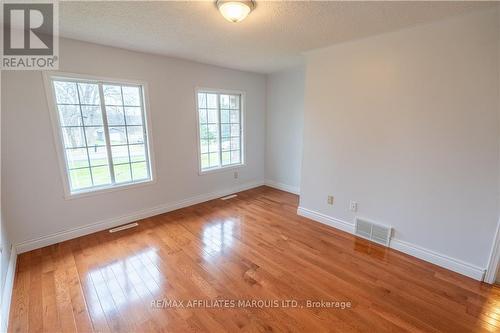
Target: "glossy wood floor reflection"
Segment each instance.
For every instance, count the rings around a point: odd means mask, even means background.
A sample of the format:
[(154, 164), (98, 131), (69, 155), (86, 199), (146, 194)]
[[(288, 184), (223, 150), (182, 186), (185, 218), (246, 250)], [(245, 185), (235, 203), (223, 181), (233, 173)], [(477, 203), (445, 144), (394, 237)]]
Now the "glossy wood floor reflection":
[[(13, 332), (225, 332), (359, 332), (402, 332), (467, 332), (498, 331), (500, 326), (500, 289), (483, 284), (393, 250), (382, 247), (296, 215), (298, 196), (265, 187), (241, 192), (236, 198), (225, 201), (216, 200), (143, 220), (137, 228), (113, 234), (101, 232), (20, 255), (18, 259), (9, 330)], [(224, 308), (220, 307), (186, 307), (188, 300), (217, 300), (254, 300), (269, 301), (261, 307)], [(351, 308), (313, 308), (301, 307), (308, 300), (343, 301), (353, 303)], [(184, 301), (184, 308), (154, 308), (151, 302), (159, 299)], [(298, 307), (266, 307), (273, 300), (296, 300)]]

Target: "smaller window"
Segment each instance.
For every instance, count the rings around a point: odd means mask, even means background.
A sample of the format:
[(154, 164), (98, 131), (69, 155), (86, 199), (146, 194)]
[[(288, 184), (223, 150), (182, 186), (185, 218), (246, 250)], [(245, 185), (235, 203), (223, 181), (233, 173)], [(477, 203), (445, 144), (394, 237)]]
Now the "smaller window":
[(58, 122), (55, 126), (60, 134), (60, 146), (64, 156), (69, 193), (74, 194), (118, 187), (133, 184), (147, 182), (152, 180), (149, 146), (149, 138), (144, 105), (144, 86), (133, 84), (59, 76), (48, 76), (49, 82), (55, 108), (53, 112)]
[(199, 159), (200, 171), (203, 172), (241, 165), (243, 164), (244, 160), (242, 116), (242, 94), (199, 90), (197, 93), (197, 105), (199, 136)]

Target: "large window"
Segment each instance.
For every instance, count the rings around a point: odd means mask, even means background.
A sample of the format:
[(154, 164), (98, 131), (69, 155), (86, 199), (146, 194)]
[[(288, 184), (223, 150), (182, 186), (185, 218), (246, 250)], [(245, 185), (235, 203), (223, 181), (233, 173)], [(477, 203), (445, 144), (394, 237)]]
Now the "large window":
[(242, 106), (242, 94), (199, 90), (197, 93), (199, 136), (199, 147), (200, 171), (204, 172), (243, 164)]
[(152, 180), (149, 153), (147, 124), (145, 120), (144, 93), (144, 87), (140, 85), (63, 77), (53, 76), (48, 79), (55, 107), (54, 113), (57, 114), (59, 135), (64, 153), (64, 157), (69, 189), (72, 194), (148, 181)]

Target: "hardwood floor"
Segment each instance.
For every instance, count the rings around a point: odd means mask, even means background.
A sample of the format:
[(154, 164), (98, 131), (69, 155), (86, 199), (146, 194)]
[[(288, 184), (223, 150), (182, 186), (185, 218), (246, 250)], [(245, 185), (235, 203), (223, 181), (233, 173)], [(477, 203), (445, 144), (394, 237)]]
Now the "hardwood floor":
[[(236, 198), (225, 201), (216, 200), (139, 221), (139, 227), (113, 234), (104, 231), (19, 255), (10, 318), (9, 332), (148, 332), (153, 331), (176, 332), (288, 332), (392, 332), (475, 332), (500, 330), (500, 288), (481, 283), (393, 250), (382, 247), (296, 215), (298, 196), (266, 187), (240, 192)], [(307, 306), (309, 301), (339, 301), (333, 308)]]

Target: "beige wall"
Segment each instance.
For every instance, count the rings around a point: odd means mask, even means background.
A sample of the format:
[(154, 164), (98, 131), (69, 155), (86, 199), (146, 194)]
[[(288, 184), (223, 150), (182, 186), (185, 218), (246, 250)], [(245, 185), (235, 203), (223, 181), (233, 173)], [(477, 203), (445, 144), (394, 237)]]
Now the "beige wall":
[[(482, 268), (486, 268), (498, 218), (499, 124), (498, 119), (499, 97), (497, 10), (492, 9), (378, 36), (340, 44), (309, 53), (307, 63), (304, 130), (304, 146), (300, 205), (307, 209), (352, 224), (355, 214), (395, 227), (394, 237), (426, 251)], [(350, 200), (358, 201), (358, 213), (348, 210)], [(335, 195), (335, 205), (327, 205), (328, 194)]]
[[(157, 179), (155, 184), (77, 199), (64, 200), (63, 185), (54, 143), (53, 134), (41, 71), (8, 71), (2, 74), (2, 180), (3, 206), (6, 218), (11, 224), (11, 235), (14, 243), (35, 239), (56, 233), (83, 227), (90, 224), (198, 196), (264, 180), (265, 136), (265, 88), (266, 76), (233, 70), (165, 57), (63, 39), (60, 43), (60, 71), (143, 81), (148, 83), (150, 108), (147, 112), (151, 118)], [(246, 155), (246, 166), (239, 170), (239, 179), (234, 179), (232, 170), (198, 176), (197, 127), (195, 103), (195, 87), (204, 87), (246, 91), (245, 127)]]
[(304, 66), (290, 69), (289, 70), (268, 75), (267, 82), (267, 102), (266, 125), (266, 181), (272, 184), (280, 186), (284, 189), (298, 193), (300, 188), (300, 177), (302, 158), (302, 139), (304, 104)]

